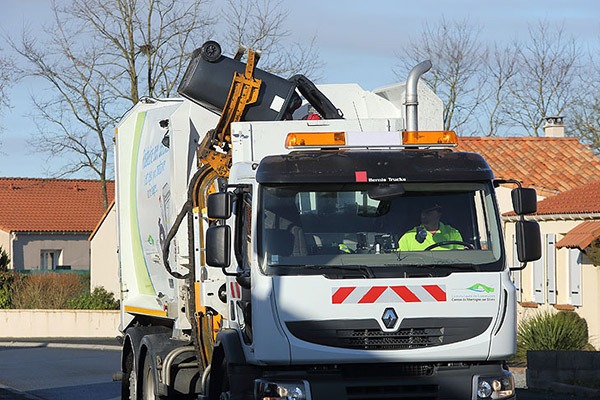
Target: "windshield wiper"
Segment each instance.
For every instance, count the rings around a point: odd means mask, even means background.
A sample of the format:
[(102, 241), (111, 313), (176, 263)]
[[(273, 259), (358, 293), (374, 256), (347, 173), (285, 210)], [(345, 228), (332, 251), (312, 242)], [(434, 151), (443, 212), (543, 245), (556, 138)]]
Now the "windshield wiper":
[(336, 265), (308, 265), (304, 268), (315, 270), (338, 270), (352, 272), (361, 272), (364, 278), (376, 278), (371, 268), (365, 265), (346, 265), (342, 266)]
[(433, 264), (419, 265), (413, 264), (412, 266), (420, 268), (427, 268), (431, 269), (440, 268), (452, 269), (467, 270), (479, 271), (479, 267), (477, 265), (466, 263), (441, 263), (439, 264)]
[(479, 267), (477, 265), (466, 263), (443, 263), (437, 264), (423, 263), (419, 264), (413, 263), (397, 263), (392, 264), (383, 264), (383, 267), (397, 267), (401, 268), (408, 267), (428, 269), (444, 268), (445, 269), (453, 269), (468, 270), (479, 271)]

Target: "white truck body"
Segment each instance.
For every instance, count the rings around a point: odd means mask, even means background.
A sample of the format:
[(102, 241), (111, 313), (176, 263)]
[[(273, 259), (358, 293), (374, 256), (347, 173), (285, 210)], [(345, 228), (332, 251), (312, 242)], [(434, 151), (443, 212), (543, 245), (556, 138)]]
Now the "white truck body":
[[(180, 282), (169, 275), (163, 266), (160, 244), (161, 232), (167, 232), (178, 211), (187, 199), (189, 180), (195, 170), (195, 147), (207, 132), (217, 124), (218, 115), (188, 100), (178, 99), (152, 100), (148, 99), (139, 103), (128, 112), (116, 128), (116, 160), (118, 223), (119, 242), (126, 245), (119, 245), (121, 282), (124, 295), (124, 311), (131, 309), (151, 310), (154, 315), (167, 316), (165, 306), (176, 303)], [(289, 153), (284, 144), (287, 133), (296, 131), (315, 132), (330, 130), (371, 132), (375, 138), (385, 132), (398, 136), (404, 124), (405, 115), (399, 101), (391, 103), (382, 96), (399, 99), (405, 95), (405, 84), (399, 84), (369, 92), (355, 84), (319, 85), (322, 92), (334, 101), (345, 116), (350, 115), (354, 119), (334, 120), (315, 120), (267, 122), (237, 122), (232, 125), (232, 150), (233, 166), (256, 162), (268, 155)], [(420, 123), (425, 130), (442, 130), (442, 103), (426, 85), (419, 85), (419, 93), (429, 106), (420, 109)], [(176, 239), (177, 247), (173, 252), (174, 257), (172, 265), (184, 272), (180, 265), (189, 263), (187, 230), (183, 227)], [(204, 304), (220, 309), (223, 305), (209, 299), (223, 282), (217, 281), (211, 291), (203, 290)], [(170, 149), (160, 144), (167, 131), (159, 127), (159, 120), (170, 120)], [(122, 327), (126, 327), (132, 320), (132, 313), (122, 313)], [(355, 145), (361, 147), (374, 143), (375, 139), (366, 138)], [(299, 113), (306, 112), (304, 107)]]

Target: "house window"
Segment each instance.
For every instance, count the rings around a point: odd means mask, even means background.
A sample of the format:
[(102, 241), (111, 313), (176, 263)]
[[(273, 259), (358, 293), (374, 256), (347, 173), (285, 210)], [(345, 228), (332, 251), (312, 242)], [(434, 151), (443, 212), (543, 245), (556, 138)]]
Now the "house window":
[(61, 250), (41, 250), (40, 269), (43, 270), (54, 270), (58, 268), (56, 267), (62, 263), (60, 261), (62, 252)]

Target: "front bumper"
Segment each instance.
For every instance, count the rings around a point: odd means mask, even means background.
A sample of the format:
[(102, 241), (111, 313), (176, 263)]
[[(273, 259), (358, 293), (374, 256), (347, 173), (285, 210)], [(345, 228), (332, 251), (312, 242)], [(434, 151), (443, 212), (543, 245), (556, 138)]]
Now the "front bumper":
[[(305, 371), (267, 372), (263, 375), (273, 381), (300, 380), (308, 382), (309, 388), (307, 399), (312, 400), (329, 399), (350, 400), (386, 400), (399, 398), (435, 400), (478, 400), (477, 393), (477, 376), (493, 377), (507, 374), (499, 364), (470, 364), (458, 363), (446, 365), (406, 364), (375, 364), (371, 365), (363, 364), (342, 365), (333, 367), (314, 367)], [(503, 399), (516, 399), (513, 389), (513, 395)]]

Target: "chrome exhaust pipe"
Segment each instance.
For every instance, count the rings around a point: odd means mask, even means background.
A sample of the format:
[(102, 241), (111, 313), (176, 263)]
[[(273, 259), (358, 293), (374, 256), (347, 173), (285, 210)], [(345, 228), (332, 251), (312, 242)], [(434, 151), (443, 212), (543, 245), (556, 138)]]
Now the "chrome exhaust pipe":
[(418, 98), (417, 85), (419, 80), (422, 75), (431, 69), (432, 65), (431, 60), (426, 60), (413, 67), (408, 76), (406, 83), (405, 99), (406, 113), (406, 131), (418, 131)]

